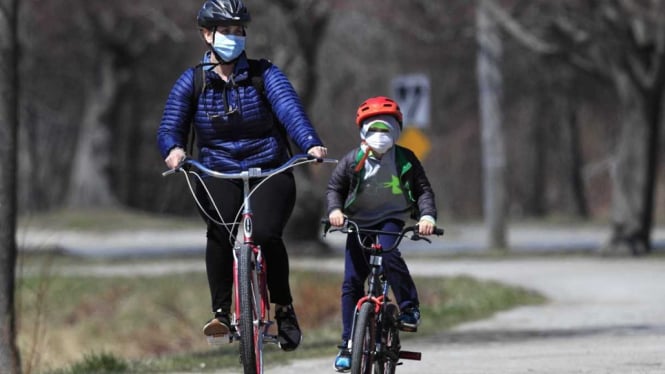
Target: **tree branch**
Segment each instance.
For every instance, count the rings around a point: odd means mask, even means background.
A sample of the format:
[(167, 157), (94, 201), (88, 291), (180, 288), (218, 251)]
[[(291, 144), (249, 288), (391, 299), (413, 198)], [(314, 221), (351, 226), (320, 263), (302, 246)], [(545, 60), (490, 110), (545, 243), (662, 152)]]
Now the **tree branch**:
[(488, 10), (501, 27), (517, 41), (525, 47), (539, 54), (546, 55), (553, 55), (561, 52), (559, 47), (557, 45), (549, 43), (539, 38), (535, 35), (524, 28), (520, 23), (516, 21), (498, 5), (491, 0), (483, 0)]
[(663, 6), (659, 1), (649, 8), (640, 7), (632, 0), (618, 0), (615, 2), (617, 9), (617, 13), (621, 13), (622, 19), (632, 21), (625, 24), (626, 32), (632, 48), (624, 51), (631, 76), (642, 89), (653, 89), (661, 85), (665, 75), (665, 38), (663, 34), (665, 30), (665, 24), (658, 17), (654, 19), (654, 15), (662, 14)]

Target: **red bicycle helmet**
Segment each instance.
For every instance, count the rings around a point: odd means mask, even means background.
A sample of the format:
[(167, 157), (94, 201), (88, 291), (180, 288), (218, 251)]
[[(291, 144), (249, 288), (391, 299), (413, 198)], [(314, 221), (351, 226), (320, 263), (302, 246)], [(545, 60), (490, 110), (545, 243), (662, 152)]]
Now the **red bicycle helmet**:
[(401, 130), (402, 124), (402, 114), (398, 104), (393, 100), (384, 96), (379, 96), (377, 97), (369, 98), (358, 107), (356, 118), (356, 124), (360, 127), (365, 119), (377, 115), (392, 115), (397, 119)]

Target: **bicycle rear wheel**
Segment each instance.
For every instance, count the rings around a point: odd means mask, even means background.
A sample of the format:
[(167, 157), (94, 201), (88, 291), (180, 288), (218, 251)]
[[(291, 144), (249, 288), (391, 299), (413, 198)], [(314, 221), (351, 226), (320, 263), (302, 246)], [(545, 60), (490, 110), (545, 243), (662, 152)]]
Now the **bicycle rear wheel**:
[(240, 319), (239, 323), (240, 331), (240, 352), (243, 369), (245, 374), (260, 374), (263, 372), (262, 363), (262, 346), (263, 338), (260, 326), (260, 314), (257, 307), (259, 304), (256, 298), (259, 297), (257, 279), (254, 266), (252, 247), (246, 244), (242, 246), (238, 255), (238, 282), (240, 314)]
[(376, 330), (376, 316), (373, 303), (363, 303), (357, 315), (355, 323), (352, 344), (351, 374), (369, 374), (373, 372), (376, 341), (375, 342)]

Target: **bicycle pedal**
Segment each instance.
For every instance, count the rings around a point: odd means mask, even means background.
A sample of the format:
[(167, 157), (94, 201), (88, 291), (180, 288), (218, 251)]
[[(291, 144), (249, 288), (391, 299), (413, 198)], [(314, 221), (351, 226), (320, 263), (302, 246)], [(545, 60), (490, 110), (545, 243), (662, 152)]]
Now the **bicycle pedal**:
[(407, 332), (417, 332), (419, 327), (411, 325), (406, 325), (399, 323), (398, 322), (398, 327), (400, 331)]
[(264, 335), (263, 339), (264, 343), (277, 344), (279, 344), (278, 337), (275, 335)]
[(422, 352), (406, 351), (400, 351), (399, 354), (399, 358), (402, 359), (412, 360), (416, 360), (420, 361), (422, 356)]
[(232, 336), (229, 334), (223, 334), (221, 335), (216, 335), (208, 336), (206, 337), (209, 345), (212, 346), (220, 346), (228, 344), (232, 342)]

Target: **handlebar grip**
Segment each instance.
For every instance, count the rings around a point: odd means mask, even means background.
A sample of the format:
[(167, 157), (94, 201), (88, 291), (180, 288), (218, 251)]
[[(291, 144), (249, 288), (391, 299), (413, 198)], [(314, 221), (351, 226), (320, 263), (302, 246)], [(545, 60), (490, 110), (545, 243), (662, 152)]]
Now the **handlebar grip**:
[(172, 169), (162, 172), (162, 176), (164, 177), (181, 171), (189, 165), (190, 158), (188, 157), (183, 158), (176, 167)]
[(165, 177), (169, 175), (173, 174), (179, 171), (181, 169), (177, 168), (173, 168), (175, 169), (172, 169), (162, 172), (162, 176)]
[(435, 235), (440, 236), (444, 235), (444, 229), (442, 228), (435, 228), (434, 233)]

